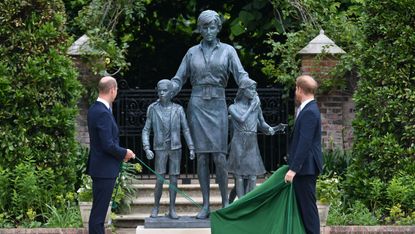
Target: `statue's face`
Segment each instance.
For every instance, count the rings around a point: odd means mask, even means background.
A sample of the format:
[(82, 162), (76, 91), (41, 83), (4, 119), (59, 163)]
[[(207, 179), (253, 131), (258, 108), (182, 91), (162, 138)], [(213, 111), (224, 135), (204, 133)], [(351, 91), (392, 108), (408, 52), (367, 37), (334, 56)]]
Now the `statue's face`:
[(167, 101), (171, 99), (170, 91), (167, 83), (160, 83), (157, 88), (157, 91), (159, 99), (163, 101)]
[(202, 25), (199, 29), (201, 34), (204, 40), (210, 42), (214, 40), (216, 40), (217, 34), (218, 34), (220, 30), (215, 21), (210, 21), (212, 22)]
[(249, 99), (253, 99), (257, 94), (256, 89), (256, 85), (253, 85), (245, 89), (245, 96)]

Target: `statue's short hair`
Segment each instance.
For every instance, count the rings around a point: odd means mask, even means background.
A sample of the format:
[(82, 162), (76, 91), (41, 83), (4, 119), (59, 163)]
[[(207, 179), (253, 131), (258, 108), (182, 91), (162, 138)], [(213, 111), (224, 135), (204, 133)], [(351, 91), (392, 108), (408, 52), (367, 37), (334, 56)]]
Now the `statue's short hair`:
[(197, 22), (198, 28), (198, 29), (202, 26), (206, 24), (208, 24), (212, 22), (215, 22), (219, 29), (220, 30), (222, 26), (222, 22), (219, 15), (216, 11), (210, 10), (206, 10), (202, 12), (201, 12), (198, 18), (198, 24)]
[(158, 80), (157, 87), (158, 88), (160, 84), (167, 84), (169, 90), (172, 91), (173, 85), (172, 81), (168, 79), (163, 79), (159, 81)]
[(109, 93), (112, 88), (117, 87), (117, 83), (115, 79), (116, 78), (114, 78), (110, 76), (106, 76), (101, 78), (98, 84), (98, 87), (99, 93), (103, 93), (105, 94)]

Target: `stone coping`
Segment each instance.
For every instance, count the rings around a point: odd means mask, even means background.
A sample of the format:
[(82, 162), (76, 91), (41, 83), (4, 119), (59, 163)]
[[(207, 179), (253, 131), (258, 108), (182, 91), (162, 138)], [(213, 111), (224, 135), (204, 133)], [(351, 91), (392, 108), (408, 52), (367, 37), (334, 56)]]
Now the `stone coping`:
[[(8, 229), (0, 229), (0, 234), (88, 234), (88, 229), (86, 228), (12, 228)], [(111, 234), (112, 230), (108, 228), (105, 230), (106, 234)]]
[[(349, 234), (353, 233), (360, 234), (390, 234), (394, 233), (405, 234), (415, 234), (415, 225), (410, 226), (331, 226), (321, 227), (321, 234)], [(0, 234), (88, 234), (87, 228), (35, 228), (31, 229), (25, 228), (13, 228), (9, 229), (0, 229)], [(105, 234), (109, 234), (113, 233), (111, 229), (107, 229)], [(165, 234), (167, 229), (164, 229), (164, 234)]]
[(348, 234), (352, 233), (371, 234), (390, 234), (394, 233), (405, 234), (414, 234), (415, 232), (415, 225), (401, 226), (384, 226), (381, 225), (377, 226), (330, 226), (322, 227), (321, 232), (323, 234)]

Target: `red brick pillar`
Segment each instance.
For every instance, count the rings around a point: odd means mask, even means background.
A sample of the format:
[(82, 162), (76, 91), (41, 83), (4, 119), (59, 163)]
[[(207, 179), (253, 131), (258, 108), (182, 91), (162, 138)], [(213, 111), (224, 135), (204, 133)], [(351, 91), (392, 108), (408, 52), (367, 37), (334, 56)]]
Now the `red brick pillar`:
[[(316, 97), (318, 103), (320, 108), (322, 120), (322, 141), (324, 149), (339, 149), (343, 150), (352, 148), (353, 135), (351, 123), (354, 117), (354, 103), (352, 99), (352, 94), (338, 90), (330, 90), (325, 92), (319, 92)], [(342, 49), (336, 46), (329, 38), (324, 35), (324, 31), (323, 31), (305, 47), (299, 52), (301, 59), (301, 73), (313, 76), (320, 84), (322, 80), (331, 79), (330, 72), (338, 63), (338, 54), (346, 53)]]
[(80, 99), (78, 103), (79, 113), (76, 120), (76, 137), (79, 143), (85, 146), (89, 147), (89, 135), (87, 123), (87, 114), (89, 106), (88, 89), (97, 87), (97, 84), (100, 77), (93, 72), (90, 66), (86, 57), (91, 50), (88, 44), (89, 38), (85, 35), (74, 42), (68, 50), (67, 54), (71, 56), (72, 60), (77, 68), (79, 74), (78, 78), (83, 86), (87, 90), (87, 94), (86, 94)]

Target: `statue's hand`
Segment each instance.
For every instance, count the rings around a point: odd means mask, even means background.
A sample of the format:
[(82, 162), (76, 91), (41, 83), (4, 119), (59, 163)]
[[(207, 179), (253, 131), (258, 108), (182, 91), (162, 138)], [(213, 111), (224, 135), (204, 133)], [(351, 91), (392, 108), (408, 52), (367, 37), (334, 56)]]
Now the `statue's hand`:
[(195, 154), (194, 150), (190, 150), (190, 159), (193, 160), (194, 160), (195, 156)]
[(278, 124), (279, 125), (273, 127), (273, 129), (276, 133), (277, 132), (285, 133), (286, 127), (287, 129), (288, 124), (285, 124), (282, 123)]
[(268, 131), (270, 135), (274, 135), (275, 133), (275, 132), (274, 128), (270, 127), (269, 127)]
[(154, 158), (154, 153), (150, 150), (149, 149), (145, 151), (147, 159), (151, 160), (152, 159)]

